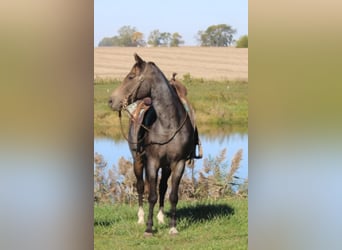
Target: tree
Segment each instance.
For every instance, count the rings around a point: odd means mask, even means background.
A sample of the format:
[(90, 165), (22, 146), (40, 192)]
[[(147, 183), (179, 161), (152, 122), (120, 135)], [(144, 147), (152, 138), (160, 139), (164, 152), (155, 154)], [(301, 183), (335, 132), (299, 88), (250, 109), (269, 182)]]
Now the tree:
[(122, 46), (121, 43), (120, 38), (118, 36), (115, 36), (111, 37), (105, 37), (100, 41), (98, 45), (99, 47), (114, 46)]
[(149, 44), (156, 47), (159, 46), (169, 46), (176, 47), (180, 45), (178, 44), (183, 44), (184, 42), (185, 41), (181, 40), (182, 36), (177, 32), (176, 32), (172, 34), (168, 32), (161, 32), (157, 29), (151, 32), (148, 38), (148, 44)]
[(236, 47), (239, 48), (248, 48), (248, 35), (244, 35), (243, 37), (242, 35), (236, 43)]
[(176, 32), (172, 34), (170, 45), (172, 47), (177, 47), (181, 44), (184, 44), (184, 41), (180, 39), (182, 39), (182, 36), (177, 32)]
[(110, 37), (106, 37), (101, 40), (98, 46), (123, 46), (130, 47), (143, 46), (145, 45), (145, 41), (143, 39), (143, 33), (139, 32), (135, 27), (127, 26), (122, 26), (118, 31), (118, 35), (116, 36)]
[(170, 45), (171, 37), (171, 33), (167, 32), (164, 32), (160, 34), (160, 38), (161, 46), (168, 46)]
[(151, 31), (149, 36), (148, 39), (148, 44), (149, 44), (155, 47), (159, 46), (161, 43), (160, 38), (161, 34), (159, 30), (158, 29)]
[(143, 47), (147, 44), (146, 43), (143, 39), (143, 33), (137, 31), (133, 33), (132, 38), (133, 45), (139, 47), (137, 46), (141, 47)]
[(113, 46), (113, 38), (115, 37), (105, 37), (99, 42), (98, 46), (100, 47)]
[(120, 42), (120, 46), (122, 46), (133, 47), (134, 45), (133, 40), (133, 36), (135, 32), (137, 32), (136, 28), (135, 27), (127, 26), (123, 26), (118, 30)]
[(200, 42), (201, 46), (217, 46), (215, 47), (222, 46), (229, 46), (232, 44), (233, 40), (233, 36), (236, 32), (237, 31), (230, 26), (226, 24), (217, 24), (219, 25), (214, 25), (210, 26), (204, 31), (198, 31), (198, 41)]

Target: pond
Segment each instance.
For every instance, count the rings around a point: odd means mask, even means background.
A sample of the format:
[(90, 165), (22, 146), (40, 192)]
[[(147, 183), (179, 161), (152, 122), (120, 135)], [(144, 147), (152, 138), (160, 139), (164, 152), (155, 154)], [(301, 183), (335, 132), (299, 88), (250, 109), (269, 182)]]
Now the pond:
[[(248, 178), (248, 133), (234, 132), (221, 136), (212, 136), (200, 135), (201, 140), (203, 149), (203, 158), (195, 160), (195, 172), (202, 168), (203, 164), (203, 159), (209, 159), (218, 156), (223, 149), (227, 149), (226, 156), (226, 163), (229, 169), (231, 162), (233, 157), (239, 149), (242, 149), (242, 159), (240, 162), (240, 167), (235, 175), (243, 179)], [(118, 165), (118, 161), (121, 156), (128, 160), (132, 160), (127, 141), (124, 140), (120, 141), (114, 141), (113, 139), (106, 137), (100, 137), (94, 139), (94, 153), (97, 153), (103, 156), (104, 159), (107, 163), (107, 168), (111, 168), (113, 164), (117, 166)]]

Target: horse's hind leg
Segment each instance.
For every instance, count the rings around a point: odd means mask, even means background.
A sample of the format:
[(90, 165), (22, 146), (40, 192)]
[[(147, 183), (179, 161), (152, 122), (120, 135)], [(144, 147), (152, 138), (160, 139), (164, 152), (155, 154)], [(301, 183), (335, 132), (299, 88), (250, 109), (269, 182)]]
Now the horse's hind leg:
[(137, 181), (138, 202), (139, 203), (138, 218), (138, 224), (143, 224), (144, 222), (143, 200), (144, 187), (143, 172), (143, 164), (141, 160), (141, 157), (137, 154), (134, 161), (134, 171)]
[(174, 169), (173, 168), (172, 183), (172, 187), (170, 195), (171, 211), (171, 217), (169, 234), (177, 234), (178, 232), (176, 228), (176, 208), (178, 201), (178, 192), (180, 181), (184, 172), (185, 162), (183, 159), (182, 161), (178, 162)]
[(158, 223), (160, 224), (164, 224), (164, 202), (165, 194), (167, 190), (168, 185), (167, 184), (168, 179), (171, 173), (171, 169), (167, 166), (162, 169), (162, 174), (159, 186), (159, 205), (160, 203), (159, 211), (157, 215)]

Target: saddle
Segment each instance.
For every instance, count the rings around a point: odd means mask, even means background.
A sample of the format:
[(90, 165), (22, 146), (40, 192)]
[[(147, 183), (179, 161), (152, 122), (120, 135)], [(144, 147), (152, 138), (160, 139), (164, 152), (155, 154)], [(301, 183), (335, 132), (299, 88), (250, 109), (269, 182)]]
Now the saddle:
[(171, 85), (175, 90), (183, 105), (185, 109), (188, 113), (194, 129), (196, 128), (195, 121), (195, 113), (190, 103), (187, 98), (187, 90), (185, 86), (180, 82), (175, 79), (175, 77), (177, 73), (173, 73), (172, 77), (169, 82), (170, 82)]
[[(152, 108), (152, 102), (151, 98), (147, 97), (132, 104), (127, 107), (131, 115), (132, 124), (130, 129), (130, 133), (132, 133), (133, 138), (142, 139), (146, 131), (140, 127), (147, 127), (151, 126), (156, 118), (155, 110)], [(172, 77), (169, 82), (176, 92), (189, 116), (191, 122), (195, 132), (195, 148), (193, 153), (189, 157), (189, 159), (199, 159), (203, 157), (203, 152), (200, 140), (198, 134), (198, 130), (195, 121), (195, 113), (187, 97), (187, 90), (185, 86), (181, 83), (175, 79), (176, 73), (173, 73)], [(139, 148), (136, 148), (137, 152), (140, 152)], [(198, 152), (196, 155), (196, 151)]]

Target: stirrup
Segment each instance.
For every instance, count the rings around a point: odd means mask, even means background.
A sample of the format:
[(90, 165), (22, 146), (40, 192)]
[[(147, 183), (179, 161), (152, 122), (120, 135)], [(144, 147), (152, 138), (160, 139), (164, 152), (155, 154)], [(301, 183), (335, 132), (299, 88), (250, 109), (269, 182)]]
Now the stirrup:
[(203, 152), (201, 144), (197, 144), (198, 148), (198, 154), (197, 156), (195, 151), (195, 157), (193, 158), (197, 159), (201, 159), (203, 156)]

